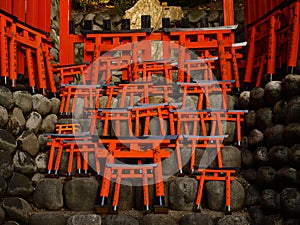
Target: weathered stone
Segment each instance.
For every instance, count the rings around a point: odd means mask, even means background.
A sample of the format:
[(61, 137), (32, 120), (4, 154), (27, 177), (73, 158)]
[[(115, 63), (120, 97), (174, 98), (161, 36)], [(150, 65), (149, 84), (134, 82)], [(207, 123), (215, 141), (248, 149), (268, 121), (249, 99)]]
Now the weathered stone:
[(239, 108), (244, 109), (249, 109), (250, 99), (250, 91), (244, 91), (240, 94), (239, 99)]
[(151, 25), (156, 29), (162, 28), (160, 16), (164, 17), (162, 18), (169, 17), (171, 21), (172, 20), (180, 20), (183, 16), (183, 12), (181, 8), (179, 7), (173, 7), (171, 6), (167, 7), (163, 7), (161, 6), (159, 1), (157, 0), (145, 1), (147, 0), (139, 0), (133, 7), (125, 11), (125, 15), (122, 17), (125, 19), (130, 19), (131, 21), (131, 29), (140, 29), (141, 27), (141, 15), (150, 15), (151, 17)]
[(36, 157), (35, 158), (35, 163), (37, 167), (37, 170), (42, 173), (46, 172), (48, 163), (48, 154), (44, 153), (38, 153)]
[(242, 150), (241, 152), (242, 164), (242, 165), (245, 169), (245, 167), (248, 168), (252, 166), (253, 166), (253, 156), (252, 152), (246, 149), (244, 150)]
[(28, 130), (26, 131), (24, 131), (21, 136), (17, 139), (18, 145), (21, 149), (22, 150), (28, 153), (32, 156), (34, 156), (38, 153), (39, 149), (39, 143), (37, 138), (35, 134), (32, 132)]
[(290, 149), (288, 156), (288, 162), (296, 168), (300, 168), (300, 144), (297, 144), (293, 145)]
[(7, 189), (7, 183), (4, 177), (1, 176), (0, 179), (0, 198), (1, 198), (6, 195)]
[(42, 124), (40, 128), (41, 131), (45, 133), (51, 133), (55, 132), (56, 124), (58, 120), (57, 116), (55, 114), (51, 114), (49, 115), (48, 115), (43, 119)]
[[(93, 178), (75, 178), (65, 183), (64, 189), (64, 193), (66, 205), (69, 210), (78, 211), (89, 211), (93, 210), (95, 203), (97, 194), (98, 186), (98, 182)], [(86, 190), (84, 191), (81, 190)]]
[(281, 92), (282, 90), (281, 85), (281, 81), (272, 81), (268, 83), (267, 83), (264, 90), (265, 92), (265, 94), (264, 95), (267, 102), (270, 106), (274, 106), (277, 101), (281, 100)]
[[(212, 210), (221, 211), (225, 210), (225, 186), (224, 182), (220, 181), (207, 181), (205, 184), (205, 190), (207, 195), (208, 203), (208, 208)], [(244, 188), (240, 182), (236, 180), (235, 180), (231, 182), (231, 209), (232, 211), (236, 211), (242, 209), (244, 205), (245, 197), (245, 192)]]
[(2, 150), (0, 150), (0, 176), (5, 178), (6, 179), (12, 176), (14, 168), (13, 162), (10, 153)]
[(241, 166), (241, 152), (237, 147), (231, 146), (224, 146), (221, 150), (222, 159), (223, 167), (226, 168), (240, 168)]
[[(226, 145), (228, 145), (233, 144), (233, 143), (236, 139), (236, 122), (223, 122), (222, 125), (223, 123), (222, 127), (224, 134), (229, 135), (224, 139), (223, 143)], [(224, 131), (225, 129), (225, 133)]]
[(227, 215), (220, 219), (217, 223), (217, 225), (237, 225), (235, 224), (244, 225), (250, 225), (250, 221), (244, 216), (238, 215)]
[[(132, 183), (129, 181), (125, 181), (125, 185), (121, 185), (120, 190), (120, 197), (118, 206), (118, 210), (131, 210), (134, 206), (134, 200), (135, 196), (134, 195), (134, 189)], [(123, 181), (124, 183), (124, 180)]]
[(110, 15), (108, 13), (104, 12), (103, 13), (99, 13), (95, 16), (94, 21), (97, 25), (102, 26), (104, 25), (104, 22), (102, 21), (109, 19), (110, 19)]
[(2, 106), (0, 106), (0, 128), (5, 127), (8, 122), (8, 113), (6, 108)]
[(264, 102), (264, 89), (260, 87), (256, 87), (258, 88), (253, 88), (250, 93), (250, 101), (252, 106), (256, 109), (258, 109), (264, 107), (265, 103)]
[(280, 202), (278, 193), (275, 190), (271, 189), (266, 189), (262, 191), (262, 203), (261, 201), (262, 206), (262, 210), (266, 213), (271, 214), (269, 213), (273, 213), (273, 214), (278, 212), (280, 208)]
[(199, 22), (200, 19), (207, 16), (207, 11), (204, 10), (194, 9), (189, 11), (187, 17), (188, 15), (189, 20), (191, 23), (195, 23)]
[[(151, 118), (149, 126), (149, 131), (151, 135), (163, 135), (163, 136), (167, 134), (168, 130), (168, 121), (157, 117), (152, 117), (154, 118)], [(163, 125), (163, 127), (161, 127), (161, 126), (161, 121)], [(163, 132), (164, 129), (164, 134)]]
[(214, 223), (213, 219), (208, 215), (204, 214), (195, 213), (191, 214), (187, 214), (183, 216), (180, 220), (180, 225), (213, 225)]
[(122, 225), (139, 225), (139, 221), (131, 216), (129, 215), (110, 215), (106, 217), (105, 218), (105, 225), (113, 225), (117, 224)]
[[(63, 207), (63, 193), (62, 195), (63, 189), (63, 185), (60, 179), (50, 179), (45, 178), (45, 179), (38, 183), (33, 195), (33, 202), (35, 206), (41, 209), (52, 210), (58, 210)], [(82, 204), (79, 202), (77, 202), (78, 205)]]
[(25, 119), (23, 113), (21, 109), (17, 107), (16, 106), (13, 110), (12, 114), (9, 115), (8, 123), (7, 124), (5, 129), (12, 134), (16, 136), (17, 135), (25, 129), (26, 120)]
[(49, 99), (44, 96), (40, 94), (36, 94), (32, 96), (32, 100), (33, 110), (37, 112), (42, 116), (46, 116), (51, 110), (51, 103)]
[(13, 154), (16, 150), (17, 144), (15, 139), (10, 133), (3, 129), (0, 129), (0, 149), (2, 149), (6, 151), (10, 154)]
[(0, 208), (0, 224), (4, 224), (3, 223), (5, 219), (5, 212), (3, 208), (1, 206)]
[(258, 149), (257, 147), (253, 153), (253, 160), (255, 165), (257, 166), (261, 166), (267, 164), (268, 160), (269, 162), (268, 151), (266, 147), (258, 147)]
[(274, 106), (273, 109), (273, 119), (275, 124), (286, 124), (286, 116), (287, 102), (283, 100), (278, 101)]
[(4, 106), (7, 109), (11, 109), (14, 105), (14, 101), (12, 92), (5, 86), (0, 86), (0, 105)]
[(176, 225), (176, 222), (167, 215), (155, 214), (147, 214), (149, 215), (145, 215), (140, 221), (140, 224), (147, 225), (158, 225), (156, 224), (165, 225)]
[(300, 96), (297, 96), (290, 100), (287, 106), (286, 111), (286, 120), (288, 124), (291, 123), (300, 123), (300, 120), (299, 116), (300, 112)]
[(271, 147), (276, 145), (280, 145), (284, 143), (283, 137), (284, 127), (283, 125), (279, 124), (274, 126), (268, 127), (266, 128), (264, 132), (264, 138), (266, 146), (270, 148)]
[(54, 47), (50, 49), (50, 53), (53, 57), (54, 62), (55, 61), (59, 61), (59, 51), (55, 48)]
[(43, 134), (39, 134), (41, 135), (38, 135), (38, 140), (40, 148), (40, 151), (46, 151), (50, 148), (47, 146), (48, 139), (47, 136), (46, 138)]
[(75, 25), (79, 25), (82, 24), (83, 19), (84, 17), (82, 13), (72, 13), (72, 21), (73, 21)]
[(288, 99), (290, 99), (295, 96), (300, 95), (300, 79), (299, 75), (288, 74), (283, 80), (282, 83), (282, 91), (284, 96)]
[(92, 29), (93, 30), (100, 31), (98, 30), (103, 30), (101, 27), (95, 24), (93, 24)]
[(26, 123), (26, 128), (31, 131), (35, 133), (37, 133), (42, 123), (42, 117), (39, 113), (35, 112), (31, 112), (28, 119)]
[(37, 170), (35, 163), (28, 153), (20, 151), (17, 151), (14, 156), (13, 158), (13, 162), (14, 166), (16, 172), (19, 172), (26, 175), (30, 175), (34, 174)]
[(298, 123), (292, 123), (285, 126), (283, 136), (284, 136), (285, 144), (288, 144), (286, 145), (291, 146), (295, 144), (299, 143), (300, 137), (300, 124)]
[(208, 21), (211, 22), (219, 22), (219, 18), (220, 14), (219, 11), (215, 10), (210, 10), (208, 14)]
[(8, 188), (8, 193), (12, 196), (16, 196), (20, 197), (25, 198), (31, 195), (33, 191), (33, 187), (30, 182), (28, 178), (24, 175), (19, 173), (13, 173), (13, 174), (10, 180)]
[(93, 13), (88, 13), (90, 14), (86, 14), (84, 20), (94, 20), (94, 19), (96, 15)]
[(256, 126), (262, 131), (263, 131), (268, 127), (272, 126), (273, 125), (272, 118), (273, 117), (272, 108), (266, 107), (264, 108), (258, 109), (256, 113)]
[(263, 166), (259, 168), (258, 168), (256, 176), (257, 182), (260, 187), (265, 188), (269, 188), (273, 187), (274, 184), (276, 171), (272, 167), (268, 166)]
[(54, 114), (58, 114), (60, 106), (60, 99), (54, 97), (50, 99), (51, 109), (51, 113)]
[(34, 213), (29, 219), (29, 225), (65, 225), (67, 220), (66, 216), (63, 215), (59, 213), (53, 212), (37, 212), (39, 213)]
[(275, 177), (276, 187), (276, 188), (281, 190), (282, 189), (290, 187), (296, 187), (297, 179), (297, 170), (291, 167), (286, 166), (276, 171)]
[(194, 201), (196, 196), (197, 190), (197, 181), (194, 179), (187, 177), (178, 177), (170, 183), (169, 190), (169, 206), (171, 209), (182, 210), (192, 210), (194, 205)]
[(286, 219), (284, 222), (285, 225), (299, 225), (300, 224), (300, 220), (298, 219)]
[(255, 168), (249, 168), (250, 169), (246, 169), (244, 172), (243, 170), (243, 177), (250, 183), (254, 184), (256, 183), (257, 173), (257, 172)]
[(256, 129), (252, 130), (249, 134), (248, 139), (248, 144), (253, 147), (258, 146), (262, 144), (264, 140), (264, 134), (260, 131)]
[(21, 109), (24, 114), (28, 114), (32, 109), (32, 96), (29, 92), (25, 91), (17, 91), (13, 93), (13, 97), (15, 101), (15, 105)]
[(27, 224), (30, 215), (33, 211), (29, 203), (24, 200), (24, 199), (16, 197), (7, 197), (9, 198), (5, 198), (3, 202), (3, 207), (5, 211), (7, 216), (12, 219), (17, 221), (23, 224)]
[(268, 224), (277, 225), (285, 224), (284, 221), (284, 220), (281, 216), (280, 214), (274, 214), (272, 215), (265, 215), (264, 220), (264, 224)]
[(31, 180), (34, 185), (36, 185), (45, 178), (45, 175), (40, 173), (36, 173), (32, 176)]
[(288, 158), (290, 150), (289, 148), (282, 145), (277, 145), (279, 146), (273, 146), (269, 151), (268, 155), (269, 159), (269, 163), (274, 167), (276, 168), (280, 168), (285, 165), (287, 165), (289, 162), (289, 158)]
[(117, 108), (118, 102), (117, 98), (112, 98), (110, 106), (107, 106), (108, 96), (103, 96), (101, 97), (100, 98), (100, 107), (103, 108), (109, 107), (110, 108)]
[(263, 225), (264, 223), (264, 216), (263, 212), (261, 208), (261, 206), (251, 206), (249, 209), (249, 213), (251, 220), (251, 224), (256, 225)]
[(244, 11), (239, 9), (238, 9), (234, 11), (234, 17), (235, 21), (239, 23), (244, 24)]
[(246, 199), (245, 204), (247, 207), (255, 205), (259, 205), (261, 202), (261, 196), (260, 192), (257, 187), (258, 186), (253, 185), (250, 185), (247, 190), (246, 193)]
[(87, 225), (85, 224), (94, 225), (101, 225), (101, 217), (99, 215), (91, 214), (85, 214), (81, 215), (75, 215), (68, 218), (66, 225)]
[(245, 116), (245, 123), (246, 127), (249, 132), (255, 128), (256, 116), (256, 114), (254, 110), (252, 110), (248, 112)]
[(284, 215), (297, 218), (299, 216), (300, 212), (300, 193), (298, 189), (294, 188), (285, 188), (280, 194), (281, 211)]

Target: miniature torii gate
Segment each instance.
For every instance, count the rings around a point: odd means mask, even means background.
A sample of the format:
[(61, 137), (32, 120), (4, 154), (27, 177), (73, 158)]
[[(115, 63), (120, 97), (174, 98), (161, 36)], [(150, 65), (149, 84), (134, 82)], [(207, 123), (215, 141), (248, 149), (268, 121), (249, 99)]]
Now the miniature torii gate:
[[(70, 32), (70, 28), (73, 26), (70, 26), (72, 8), (72, 0), (63, 0), (65, 1), (60, 1), (60, 58), (59, 60), (61, 65), (69, 64), (73, 64), (74, 62), (74, 44), (77, 43), (82, 43), (83, 41), (83, 36), (81, 35), (76, 35), (72, 32)], [(224, 25), (224, 26), (233, 25), (234, 23), (234, 0), (223, 0)]]

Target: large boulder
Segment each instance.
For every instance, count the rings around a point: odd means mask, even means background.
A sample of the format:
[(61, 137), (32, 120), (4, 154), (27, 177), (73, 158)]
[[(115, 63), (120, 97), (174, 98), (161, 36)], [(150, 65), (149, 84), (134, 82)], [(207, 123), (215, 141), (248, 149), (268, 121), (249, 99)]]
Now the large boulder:
[(249, 109), (250, 101), (250, 91), (244, 91), (240, 94), (239, 99), (239, 104), (238, 102), (239, 108), (244, 109)]
[(244, 225), (249, 225), (251, 224), (249, 220), (244, 216), (240, 215), (227, 215), (220, 219), (217, 223), (217, 225), (237, 225), (235, 224)]
[(5, 129), (12, 134), (16, 136), (17, 135), (25, 129), (26, 120), (25, 119), (23, 113), (21, 109), (17, 107), (16, 106), (13, 110), (13, 112), (9, 115), (8, 122)]
[(261, 206), (257, 205), (255, 206), (251, 206), (248, 211), (249, 211), (250, 218), (251, 220), (251, 224), (256, 225), (263, 225), (264, 223), (264, 219), (265, 217), (263, 211), (262, 212)]
[(16, 140), (10, 133), (3, 129), (0, 129), (0, 149), (1, 149), (8, 152), (9, 154), (13, 154), (16, 150), (17, 146)]
[(31, 112), (26, 122), (26, 128), (31, 131), (35, 133), (37, 133), (42, 123), (42, 116), (37, 112)]
[(34, 189), (30, 181), (29, 182), (29, 178), (22, 174), (18, 173), (13, 173), (13, 174), (9, 182), (8, 191), (8, 193), (12, 196), (16, 196), (25, 198), (31, 195), (32, 194)]
[(273, 120), (275, 124), (286, 124), (286, 116), (287, 102), (285, 100), (281, 100), (279, 101), (274, 105), (273, 110)]
[(131, 216), (129, 215), (110, 215), (105, 217), (105, 225), (116, 225), (114, 224), (123, 225), (139, 225), (139, 221)]
[(1, 150), (0, 151), (0, 176), (6, 179), (12, 176), (14, 170), (14, 166), (13, 161), (11, 156), (8, 152)]
[(11, 109), (14, 105), (13, 93), (5, 86), (0, 86), (0, 105), (1, 105), (7, 109)]
[(31, 131), (27, 130), (28, 131), (24, 131), (18, 139), (17, 138), (18, 145), (21, 149), (22, 150), (26, 152), (31, 156), (35, 156), (38, 153), (39, 149), (39, 143), (36, 135)]
[(6, 108), (2, 106), (0, 106), (0, 128), (5, 127), (8, 122), (8, 113)]
[(99, 215), (91, 214), (77, 214), (79, 215), (75, 215), (68, 218), (66, 225), (88, 225), (101, 225), (101, 217)]
[(278, 124), (273, 126), (265, 128), (264, 135), (265, 143), (269, 148), (276, 145), (280, 145), (284, 143), (283, 135), (284, 129), (284, 125)]
[(241, 166), (241, 152), (237, 147), (231, 146), (224, 146), (221, 150), (222, 159), (223, 167), (226, 168), (240, 168)]
[(180, 225), (214, 225), (214, 222), (211, 216), (204, 214), (194, 213), (192, 214), (187, 214), (183, 216), (180, 220)]
[(0, 208), (0, 224), (4, 224), (3, 223), (5, 219), (5, 212), (3, 208), (1, 206)]
[(253, 154), (250, 150), (246, 149), (245, 149), (241, 151), (242, 164), (243, 168), (249, 168), (253, 166)]
[(14, 156), (13, 158), (13, 162), (15, 170), (15, 171), (26, 175), (30, 175), (34, 174), (37, 170), (37, 168), (34, 161), (28, 153), (20, 151), (17, 151)]
[(279, 195), (275, 190), (271, 189), (266, 189), (262, 191), (262, 202), (261, 200), (262, 209), (265, 213), (270, 214), (274, 214), (279, 212), (280, 208), (280, 202)]
[[(33, 197), (33, 202), (35, 206), (41, 209), (52, 210), (58, 210), (62, 208), (63, 206), (63, 185), (60, 179), (45, 179), (38, 183), (38, 184), (34, 192)], [(79, 202), (77, 202), (78, 205), (82, 204)]]
[(287, 216), (296, 218), (299, 216), (300, 212), (300, 193), (298, 189), (294, 188), (285, 188), (280, 194), (280, 201), (282, 213)]
[(187, 15), (189, 19), (190, 22), (192, 23), (196, 23), (200, 21), (200, 19), (207, 16), (207, 12), (205, 10), (193, 9), (194, 10), (189, 10), (188, 15)]
[(32, 109), (32, 96), (29, 92), (25, 91), (17, 91), (13, 93), (13, 97), (15, 102), (15, 105), (21, 109), (24, 114), (28, 114)]
[[(224, 211), (225, 207), (225, 185), (223, 181), (207, 181), (205, 184), (205, 191), (207, 196), (208, 204), (208, 208), (212, 210), (220, 211)], [(245, 191), (243, 186), (239, 181), (235, 179), (235, 180), (231, 182), (231, 210), (234, 211), (240, 210), (243, 208), (245, 199)]]
[(67, 220), (67, 217), (64, 215), (60, 213), (54, 212), (37, 212), (39, 213), (34, 213), (29, 219), (29, 225), (65, 225)]
[(147, 225), (158, 225), (156, 224), (163, 225), (176, 225), (176, 222), (167, 215), (155, 214), (147, 214), (149, 215), (145, 215), (140, 221), (140, 224)]
[(51, 115), (47, 115), (43, 120), (41, 125), (40, 130), (45, 133), (54, 133), (56, 128), (56, 124), (58, 121), (58, 119), (56, 115), (54, 114), (49, 114)]
[(296, 168), (300, 168), (300, 144), (297, 144), (293, 145), (290, 149), (290, 150), (288, 154), (288, 158), (289, 162), (292, 166)]
[(64, 190), (64, 194), (66, 205), (69, 210), (76, 211), (92, 211), (94, 207), (96, 199), (98, 188), (98, 182), (93, 178), (75, 178), (65, 183)]
[(297, 170), (291, 167), (287, 166), (286, 166), (276, 171), (275, 180), (277, 189), (281, 190), (285, 188), (292, 187), (296, 187), (297, 180), (298, 176), (297, 174)]
[(259, 168), (258, 168), (256, 176), (257, 180), (257, 184), (262, 188), (269, 188), (273, 187), (273, 186), (275, 182), (275, 176), (276, 172), (275, 169), (269, 166), (263, 166)]
[(36, 94), (32, 96), (32, 102), (33, 110), (39, 113), (40, 115), (44, 117), (45, 116), (51, 111), (51, 104), (50, 100), (43, 95), (39, 94)]
[(255, 205), (259, 205), (261, 202), (261, 195), (259, 189), (254, 185), (250, 185), (247, 189), (246, 193), (246, 197), (245, 204), (247, 207)]
[(280, 168), (289, 163), (289, 154), (290, 150), (288, 147), (281, 145), (276, 145), (278, 146), (273, 146), (269, 151), (268, 156), (270, 165), (274, 167), (275, 168)]
[(0, 198), (1, 198), (6, 195), (7, 189), (7, 183), (4, 177), (0, 176)]
[(290, 99), (295, 96), (300, 95), (300, 76), (298, 75), (289, 74), (283, 79), (282, 84), (282, 91), (284, 96), (288, 99)]
[(255, 125), (256, 119), (256, 112), (254, 110), (250, 110), (245, 116), (245, 126), (247, 131), (249, 132), (257, 127)]
[(249, 134), (248, 139), (248, 144), (251, 146), (256, 147), (254, 146), (259, 146), (263, 143), (264, 139), (264, 135), (261, 131), (257, 129), (253, 129)]
[(123, 18), (128, 19), (130, 19), (131, 23), (131, 29), (140, 29), (141, 27), (141, 16), (144, 15), (150, 15), (151, 17), (151, 26), (155, 28), (156, 29), (158, 29), (162, 27), (161, 18), (169, 17), (171, 21), (172, 20), (181, 20), (181, 19), (184, 15), (182, 10), (180, 7), (176, 7), (172, 6), (164, 7), (161, 6), (159, 1), (157, 0), (153, 0), (149, 1), (145, 0), (139, 0), (133, 7), (125, 11), (125, 16), (124, 14)]
[(253, 88), (250, 93), (250, 101), (252, 106), (256, 109), (258, 109), (264, 107), (265, 103), (264, 102), (264, 89), (260, 87), (256, 87), (258, 88)]
[(28, 202), (21, 198), (15, 197), (7, 197), (9, 198), (5, 198), (3, 202), (3, 207), (8, 217), (21, 223), (22, 224), (27, 224), (29, 219), (30, 214), (33, 212), (32, 208)]
[(54, 97), (50, 99), (51, 107), (51, 113), (54, 114), (58, 114), (61, 102), (60, 103), (60, 99)]
[(281, 93), (282, 89), (281, 85), (281, 81), (272, 81), (268, 83), (267, 83), (264, 90), (265, 92), (264, 96), (267, 102), (270, 106), (273, 106), (275, 103), (281, 99)]
[(258, 149), (257, 147), (253, 153), (253, 160), (255, 165), (258, 166), (266, 165), (267, 164), (269, 159), (268, 156), (268, 152), (266, 147), (258, 147)]
[(299, 117), (300, 111), (300, 96), (296, 96), (298, 97), (295, 97), (291, 100), (289, 102), (286, 109), (286, 120), (288, 124), (291, 123), (300, 123), (300, 115)]
[(285, 142), (286, 145), (291, 146), (295, 144), (298, 144), (300, 139), (300, 124), (298, 123), (292, 123), (285, 126), (283, 135)]
[(43, 153), (38, 153), (36, 157), (35, 158), (35, 163), (37, 167), (37, 170), (42, 173), (46, 172), (48, 163), (48, 155), (49, 154), (41, 152)]
[(187, 177), (177, 177), (177, 178), (173, 180), (170, 184), (169, 189), (169, 205), (171, 209), (182, 210), (192, 210), (194, 205), (194, 201), (196, 196), (198, 187), (197, 182), (195, 179)]
[(272, 108), (266, 107), (265, 108), (261, 108), (257, 110), (256, 115), (256, 126), (262, 131), (263, 131), (268, 127), (272, 126), (273, 124), (272, 119), (273, 117)]

